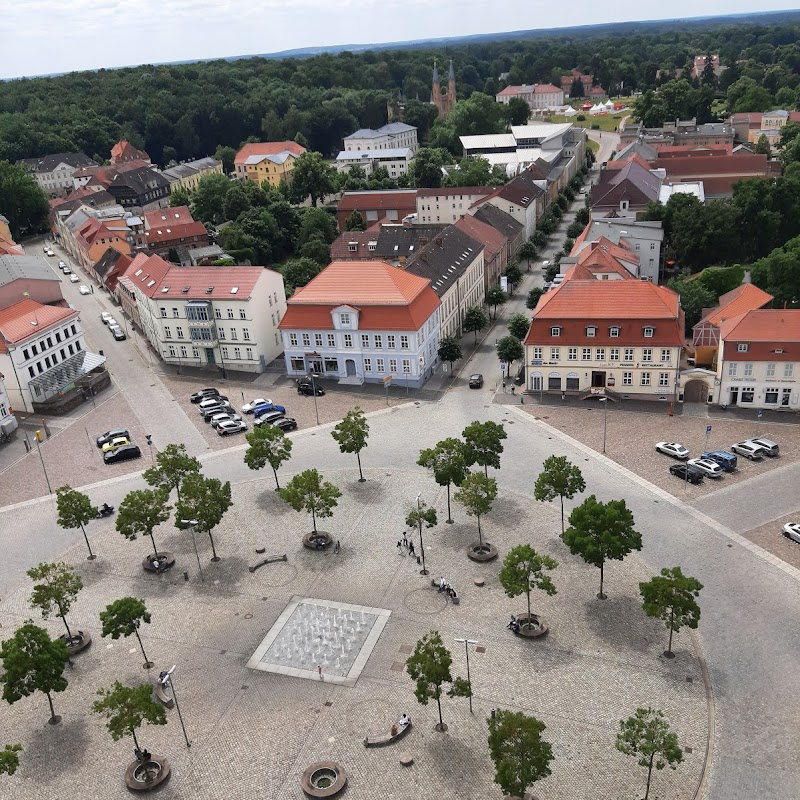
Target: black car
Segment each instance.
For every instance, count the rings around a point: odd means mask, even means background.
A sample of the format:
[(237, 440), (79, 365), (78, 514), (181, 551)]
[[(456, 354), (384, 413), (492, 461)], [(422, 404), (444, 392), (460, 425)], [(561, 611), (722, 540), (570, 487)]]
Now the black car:
[(102, 448), (102, 446), (117, 437), (124, 437), (130, 439), (130, 435), (128, 429), (112, 429), (97, 437), (96, 442), (98, 448)]
[(109, 326), (109, 330), (110, 330), (115, 340), (120, 341), (125, 340), (126, 338), (125, 334), (119, 326)]
[(469, 388), (482, 388), (484, 383), (483, 375), (478, 373), (470, 375), (469, 380)]
[(111, 464), (138, 458), (142, 456), (139, 446), (134, 444), (120, 446), (114, 451), (105, 452), (103, 455), (104, 463)]
[(214, 388), (204, 388), (192, 394), (190, 397), (191, 403), (198, 403), (213, 396), (219, 396), (220, 393), (218, 389)]
[(271, 426), (278, 428), (285, 431), (297, 429), (298, 425), (295, 419), (286, 417), (277, 419), (271, 422)]
[(680, 463), (682, 464), (675, 464), (669, 467), (669, 473), (683, 480), (693, 484), (701, 484), (704, 477), (702, 473), (698, 471), (690, 465)]
[(311, 382), (299, 382), (297, 388), (297, 392), (301, 395), (312, 396), (315, 394), (318, 396), (322, 396), (325, 394), (325, 390), (320, 386), (316, 384), (312, 384)]

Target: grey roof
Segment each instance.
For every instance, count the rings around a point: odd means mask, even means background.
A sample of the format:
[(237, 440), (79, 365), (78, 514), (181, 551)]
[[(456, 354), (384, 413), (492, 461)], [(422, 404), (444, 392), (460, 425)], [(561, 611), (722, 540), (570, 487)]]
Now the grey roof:
[(515, 239), (523, 229), (523, 225), (510, 215), (498, 208), (488, 203), (480, 207), (474, 215), (476, 219), (490, 225), (510, 240)]
[(380, 158), (384, 159), (389, 158), (400, 159), (407, 158), (411, 152), (410, 148), (390, 148), (374, 150), (360, 150), (340, 151), (337, 156), (337, 161), (356, 160), (370, 160)]
[(162, 174), (172, 183), (182, 178), (193, 175), (201, 171), (219, 166), (221, 162), (211, 157), (205, 157), (193, 161), (185, 162), (163, 170)]
[(129, 188), (139, 197), (154, 189), (169, 187), (169, 182), (161, 173), (157, 172), (149, 167), (144, 166), (136, 169), (116, 174), (113, 179), (109, 187), (110, 194), (114, 194), (113, 189), (120, 186), (125, 186)]
[(615, 161), (621, 161), (638, 154), (647, 161), (655, 161), (658, 157), (658, 150), (640, 138), (626, 146), (616, 154)]
[(203, 247), (188, 248), (187, 252), (192, 263), (196, 263), (201, 260), (208, 258), (215, 260), (224, 256), (224, 252), (220, 246), (215, 244), (214, 244)]
[(95, 273), (103, 280), (111, 271), (123, 254), (109, 246), (104, 252), (94, 266)]
[(473, 239), (454, 226), (448, 226), (428, 243), (415, 258), (407, 263), (406, 270), (431, 281), (431, 287), (439, 297), (443, 296), (466, 270), (484, 248), (483, 244)]
[(44, 258), (40, 256), (25, 256), (4, 255), (0, 257), (0, 287), (18, 279), (25, 279), (58, 281), (59, 279)]
[(405, 226), (400, 224), (392, 225), (383, 224), (375, 238), (377, 245), (372, 254), (375, 258), (392, 261), (402, 258), (412, 258), (444, 228), (440, 225), (436, 226), (418, 225)]
[(410, 131), (417, 129), (415, 127), (401, 122), (391, 122), (377, 129), (362, 128), (349, 135), (344, 139), (372, 139), (387, 135), (393, 135)]
[(60, 164), (64, 163), (75, 168), (79, 168), (91, 166), (97, 166), (96, 162), (82, 153), (58, 153), (39, 157), (26, 159), (25, 158), (22, 162), (29, 171), (37, 173), (40, 172), (51, 172)]

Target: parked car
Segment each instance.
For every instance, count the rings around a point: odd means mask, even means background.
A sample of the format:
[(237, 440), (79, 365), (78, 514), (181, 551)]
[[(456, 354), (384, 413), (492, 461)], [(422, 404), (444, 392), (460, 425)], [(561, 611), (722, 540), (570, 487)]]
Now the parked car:
[(59, 260), (58, 265), (59, 269), (63, 269), (67, 268), (67, 267), (66, 263), (62, 260)]
[(104, 324), (108, 325), (110, 321), (113, 321), (114, 319), (111, 313), (107, 312), (102, 312), (100, 316), (101, 320)]
[(689, 451), (682, 444), (674, 442), (658, 442), (655, 447), (656, 451), (680, 460), (687, 460), (689, 457)]
[(764, 448), (749, 441), (743, 441), (732, 445), (730, 449), (734, 452), (745, 457), (752, 461), (762, 460), (766, 454), (766, 452)]
[(720, 465), (724, 471), (729, 472), (736, 470), (738, 462), (737, 456), (726, 451), (718, 450), (717, 451), (703, 452), (700, 458), (713, 461)]
[(199, 409), (202, 413), (202, 410), (229, 400), (228, 397), (218, 393), (205, 398), (200, 398), (199, 403)]
[(80, 281), (80, 277), (74, 273), (70, 273), (69, 275), (69, 279), (71, 283), (79, 283)]
[(107, 452), (112, 451), (120, 447), (131, 443), (127, 436), (118, 436), (103, 444), (102, 449), (103, 452)]
[(245, 431), (247, 430), (247, 425), (241, 420), (228, 420), (220, 423), (217, 427), (218, 435), (223, 436)]
[(469, 376), (469, 388), (475, 388), (479, 389), (483, 387), (484, 383), (483, 375), (479, 373), (476, 373)]
[(217, 414), (232, 412), (233, 408), (228, 401), (221, 401), (223, 402), (204, 408), (206, 409), (201, 409), (201, 415), (206, 422), (209, 422), (211, 418)]
[(763, 448), (767, 456), (772, 457), (777, 457), (779, 454), (779, 445), (772, 440), (761, 437), (755, 437), (747, 440), (747, 442)]
[(119, 324), (113, 316), (109, 316), (108, 320), (104, 323), (109, 327), (115, 326), (119, 327)]
[(310, 382), (299, 382), (297, 388), (298, 395), (299, 394), (307, 396), (312, 396), (315, 394), (318, 396), (322, 396), (325, 394), (325, 390), (317, 384)]
[(257, 427), (266, 424), (273, 424), (275, 421), (284, 417), (284, 412), (276, 411), (268, 412), (256, 417), (253, 424)]
[(693, 484), (701, 484), (703, 480), (703, 474), (697, 471), (692, 467), (687, 464), (674, 464), (669, 467), (669, 473), (683, 480)]
[(190, 395), (190, 401), (193, 403), (199, 403), (203, 400), (213, 396), (219, 396), (219, 391), (215, 388), (204, 388)]
[(82, 284), (79, 288), (79, 293), (82, 295), (89, 295), (91, 292), (88, 286)]
[(279, 428), (285, 431), (297, 429), (298, 425), (295, 419), (286, 417), (284, 418), (280, 418), (270, 423), (273, 427)]
[(271, 404), (272, 401), (269, 399), (259, 398), (244, 404), (241, 409), (243, 413), (248, 414), (253, 413), (254, 409), (259, 406), (267, 404)]
[(253, 410), (254, 415), (257, 417), (262, 415), (267, 412), (274, 411), (279, 411), (283, 414), (285, 414), (286, 410), (284, 406), (269, 402), (264, 404), (256, 406)]
[(547, 271), (551, 264), (551, 260), (543, 260), (541, 266), (542, 271)]
[(60, 271), (62, 271), (62, 273), (66, 275), (70, 275), (72, 272), (72, 270), (68, 265), (64, 264), (63, 266), (59, 266)]
[(241, 415), (230, 412), (220, 412), (209, 418), (209, 424), (216, 429), (220, 423), (224, 421), (241, 421), (242, 419)]
[(118, 429), (112, 429), (102, 434), (96, 438), (96, 443), (98, 448), (102, 448), (107, 442), (109, 442), (115, 438), (122, 437), (130, 438), (129, 430), (120, 428)]
[(721, 478), (723, 475), (723, 470), (721, 466), (714, 461), (709, 459), (697, 458), (687, 460), (688, 465), (703, 473), (705, 476), (713, 478)]
[(53, 257), (55, 256), (55, 252), (52, 249), (48, 248), (45, 252), (48, 257)]
[(123, 330), (117, 325), (109, 325), (109, 329), (112, 333), (115, 340), (120, 341), (125, 340), (126, 336)]
[(108, 464), (116, 463), (141, 457), (141, 452), (139, 446), (134, 444), (130, 444), (122, 446), (113, 451), (107, 452), (103, 454), (104, 462)]
[(791, 539), (796, 542), (800, 543), (800, 523), (788, 522), (783, 527), (783, 535)]

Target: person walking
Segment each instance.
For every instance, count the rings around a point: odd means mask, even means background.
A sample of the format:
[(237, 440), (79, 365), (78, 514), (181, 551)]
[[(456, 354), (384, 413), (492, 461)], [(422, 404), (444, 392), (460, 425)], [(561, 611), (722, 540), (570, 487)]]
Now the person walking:
[(415, 549), (413, 541), (409, 543), (409, 555), (414, 556), (415, 556)]

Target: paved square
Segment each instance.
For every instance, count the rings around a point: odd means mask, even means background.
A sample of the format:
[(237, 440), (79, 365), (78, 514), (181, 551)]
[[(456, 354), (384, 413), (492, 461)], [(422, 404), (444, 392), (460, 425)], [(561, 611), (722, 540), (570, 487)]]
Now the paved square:
[(354, 686), (389, 619), (391, 611), (332, 601), (294, 597), (278, 618), (247, 664), (252, 669), (349, 686)]

